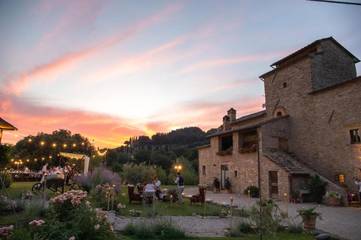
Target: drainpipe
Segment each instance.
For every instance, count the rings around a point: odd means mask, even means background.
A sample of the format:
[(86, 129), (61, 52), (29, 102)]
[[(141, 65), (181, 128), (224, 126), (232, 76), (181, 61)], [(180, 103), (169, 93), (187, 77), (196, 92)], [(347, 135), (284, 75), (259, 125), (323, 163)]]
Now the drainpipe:
[[(262, 226), (262, 201), (261, 184), (261, 173), (260, 156), (260, 151), (259, 153), (260, 147), (260, 137), (258, 137), (257, 150), (257, 154), (258, 172), (258, 178), (259, 194), (260, 208), (260, 212), (259, 216), (260, 226), (259, 239), (261, 240), (263, 239)], [(260, 133), (257, 134), (260, 136)]]

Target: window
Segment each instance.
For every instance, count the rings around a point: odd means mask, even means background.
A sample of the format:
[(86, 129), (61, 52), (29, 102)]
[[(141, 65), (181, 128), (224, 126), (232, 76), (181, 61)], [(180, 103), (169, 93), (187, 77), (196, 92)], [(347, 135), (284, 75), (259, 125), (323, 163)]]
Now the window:
[(205, 177), (206, 173), (206, 166), (204, 164), (202, 167), (202, 175), (204, 175)]
[(243, 153), (248, 153), (255, 152), (257, 151), (258, 137), (256, 130), (251, 132), (245, 132), (247, 133), (241, 132), (239, 134), (239, 140), (240, 152)]
[(233, 144), (233, 139), (232, 135), (228, 135), (226, 136), (222, 136), (220, 139), (220, 151), (228, 151), (232, 150)]
[(238, 171), (236, 169), (234, 172), (234, 177), (237, 177), (238, 175)]
[(285, 82), (283, 82), (282, 86), (284, 87), (282, 88), (286, 88), (287, 87), (287, 83)]
[(350, 132), (350, 136), (351, 144), (357, 144), (361, 143), (360, 132), (359, 134), (359, 129), (351, 129)]
[(278, 107), (274, 110), (273, 115), (275, 117), (279, 117), (286, 116), (287, 114), (287, 112), (285, 108), (281, 106)]

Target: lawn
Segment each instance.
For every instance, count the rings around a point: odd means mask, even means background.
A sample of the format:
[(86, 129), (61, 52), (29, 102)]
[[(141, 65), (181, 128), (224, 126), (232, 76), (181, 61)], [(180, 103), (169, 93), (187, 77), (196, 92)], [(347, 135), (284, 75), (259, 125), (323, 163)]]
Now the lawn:
[[(199, 215), (218, 216), (224, 207), (216, 204), (208, 203), (204, 205), (198, 203), (194, 204), (190, 204), (190, 200), (184, 197), (184, 204), (159, 201), (155, 201), (154, 205), (154, 209), (157, 215), (168, 216), (184, 216)], [(117, 202), (119, 202), (126, 206), (126, 208), (119, 211), (119, 214), (123, 216), (129, 216), (129, 210), (133, 209), (138, 210), (142, 212), (142, 216), (147, 216), (152, 213), (153, 209), (152, 206), (141, 204), (143, 203), (135, 203), (129, 204), (128, 194), (127, 191), (127, 187), (122, 187), (120, 192), (117, 196)], [(237, 214), (241, 211), (235, 209), (233, 213)], [(175, 188), (175, 186), (169, 186), (169, 188)]]
[[(283, 233), (279, 233), (275, 236), (263, 236), (263, 240), (312, 240), (314, 239), (311, 235), (307, 234), (299, 234)], [(181, 240), (258, 240), (260, 236), (256, 235), (244, 235), (246, 236), (238, 237), (188, 237)], [(124, 240), (140, 240), (140, 239), (122, 235), (120, 238)], [(152, 240), (158, 240), (153, 238), (152, 238)]]

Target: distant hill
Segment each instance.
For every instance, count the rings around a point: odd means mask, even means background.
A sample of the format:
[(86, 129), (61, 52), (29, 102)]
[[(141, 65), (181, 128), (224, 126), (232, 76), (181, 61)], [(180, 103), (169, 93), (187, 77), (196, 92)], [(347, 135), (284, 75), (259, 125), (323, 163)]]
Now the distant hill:
[(138, 150), (145, 149), (143, 150), (162, 149), (169, 149), (181, 147), (192, 148), (203, 145), (208, 144), (208, 140), (206, 137), (209, 131), (205, 132), (201, 129), (197, 127), (187, 127), (184, 128), (173, 130), (167, 133), (157, 133), (150, 137), (144, 136), (133, 137), (128, 140), (124, 142), (124, 147), (129, 148), (133, 150)]

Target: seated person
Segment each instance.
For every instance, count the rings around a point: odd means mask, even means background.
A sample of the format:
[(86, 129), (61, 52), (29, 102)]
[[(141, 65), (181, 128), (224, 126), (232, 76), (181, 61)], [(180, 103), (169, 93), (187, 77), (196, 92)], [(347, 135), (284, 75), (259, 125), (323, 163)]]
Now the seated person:
[(147, 183), (144, 188), (144, 192), (147, 193), (151, 192), (154, 193), (155, 193), (156, 190), (155, 185), (151, 182), (149, 183)]

